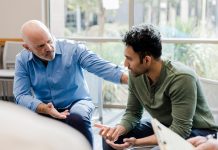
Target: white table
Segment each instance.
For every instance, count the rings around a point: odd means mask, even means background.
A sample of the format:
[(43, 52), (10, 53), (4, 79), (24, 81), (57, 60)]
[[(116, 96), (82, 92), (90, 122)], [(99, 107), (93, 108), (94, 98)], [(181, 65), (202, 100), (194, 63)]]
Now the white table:
[(7, 100), (8, 91), (7, 93), (8, 90), (7, 89), (8, 86), (7, 85), (8, 80), (9, 81), (13, 81), (14, 80), (14, 76), (15, 72), (14, 70), (2, 69), (0, 69), (0, 82), (2, 82), (3, 98), (5, 100)]

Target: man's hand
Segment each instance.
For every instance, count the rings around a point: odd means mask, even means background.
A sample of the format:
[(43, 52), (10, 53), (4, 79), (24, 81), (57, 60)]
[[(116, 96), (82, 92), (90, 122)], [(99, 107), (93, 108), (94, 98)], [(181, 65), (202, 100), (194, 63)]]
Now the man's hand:
[(136, 138), (132, 137), (130, 138), (126, 138), (122, 141), (125, 143), (121, 144), (116, 144), (112, 141), (108, 140), (106, 140), (107, 145), (108, 144), (113, 148), (117, 150), (121, 150), (131, 147), (129, 146), (134, 146), (136, 141)]
[(117, 140), (119, 136), (123, 134), (126, 130), (125, 127), (121, 126), (123, 125), (117, 125), (116, 127), (112, 127), (114, 128), (105, 125), (99, 124), (95, 124), (94, 126), (100, 129), (100, 130), (99, 134), (105, 138), (106, 139), (113, 142)]
[(47, 114), (53, 117), (53, 118), (62, 119), (66, 119), (69, 114), (69, 110), (66, 110), (62, 112), (58, 112), (54, 107), (52, 103), (49, 103), (47, 104), (42, 103), (38, 105), (36, 111), (39, 113)]
[(121, 79), (120, 79), (122, 84), (128, 84), (128, 75), (125, 73), (123, 73), (121, 77)]
[(119, 150), (123, 150), (131, 146), (131, 144), (127, 142), (126, 142), (122, 144), (117, 144), (112, 141), (111, 141), (107, 139), (106, 142), (108, 144), (114, 149)]
[(195, 150), (218, 150), (218, 141), (214, 139), (207, 139), (206, 137), (198, 136), (197, 137), (191, 138), (187, 140), (189, 142), (193, 145), (195, 146)]
[(134, 146), (136, 144), (136, 140), (138, 140), (134, 137), (130, 137), (132, 138), (125, 138), (123, 141), (123, 142), (128, 143), (130, 144), (128, 145)]
[(127, 148), (132, 145), (131, 144), (130, 142), (125, 142), (122, 144), (118, 144), (114, 143), (118, 138), (118, 137), (124, 133), (125, 133), (126, 129), (121, 125), (117, 125), (116, 127), (112, 127), (114, 128), (105, 125), (99, 124), (95, 124), (94, 126), (100, 129), (100, 130), (99, 134), (104, 137), (105, 140), (107, 144), (108, 144), (113, 148), (117, 150), (122, 150)]
[(198, 137), (194, 137), (187, 140), (189, 142), (196, 147), (201, 144), (205, 143), (207, 140), (207, 138), (202, 136), (196, 136)]

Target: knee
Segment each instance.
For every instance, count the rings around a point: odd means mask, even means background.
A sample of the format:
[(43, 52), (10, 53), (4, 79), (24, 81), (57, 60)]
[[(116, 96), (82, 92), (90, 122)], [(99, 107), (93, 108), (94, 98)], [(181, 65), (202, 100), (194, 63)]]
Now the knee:
[(75, 113), (71, 113), (65, 120), (65, 123), (74, 128), (80, 132), (86, 137), (90, 144), (91, 145), (93, 145), (92, 136), (91, 129), (90, 129), (91, 127), (89, 123), (87, 125), (87, 121), (84, 121), (83, 117), (79, 114)]
[(80, 115), (75, 113), (71, 113), (65, 120), (66, 123), (72, 126), (78, 125), (79, 126), (83, 126), (84, 122), (83, 117)]

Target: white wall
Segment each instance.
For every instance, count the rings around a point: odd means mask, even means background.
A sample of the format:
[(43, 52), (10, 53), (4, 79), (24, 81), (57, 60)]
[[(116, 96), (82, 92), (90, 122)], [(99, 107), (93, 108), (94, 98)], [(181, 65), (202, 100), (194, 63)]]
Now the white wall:
[(65, 1), (63, 0), (50, 0), (50, 29), (52, 33), (53, 34), (57, 37), (64, 37), (65, 21)]
[(20, 38), (20, 28), (23, 23), (28, 20), (32, 19), (36, 19), (45, 22), (43, 23), (47, 23), (49, 21), (45, 18), (47, 18), (46, 6), (47, 0), (0, 0), (0, 14), (1, 18), (0, 25), (0, 38)]

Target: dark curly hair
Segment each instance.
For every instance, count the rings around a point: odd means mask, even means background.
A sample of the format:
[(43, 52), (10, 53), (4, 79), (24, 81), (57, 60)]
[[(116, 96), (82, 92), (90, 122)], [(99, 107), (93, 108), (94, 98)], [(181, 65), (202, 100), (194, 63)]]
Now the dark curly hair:
[(153, 25), (147, 24), (141, 24), (143, 25), (134, 26), (125, 34), (122, 41), (124, 42), (126, 46), (131, 46), (135, 52), (139, 54), (140, 59), (141, 63), (143, 59), (146, 55), (150, 55), (157, 59), (161, 56), (162, 52), (161, 36), (159, 31)]

